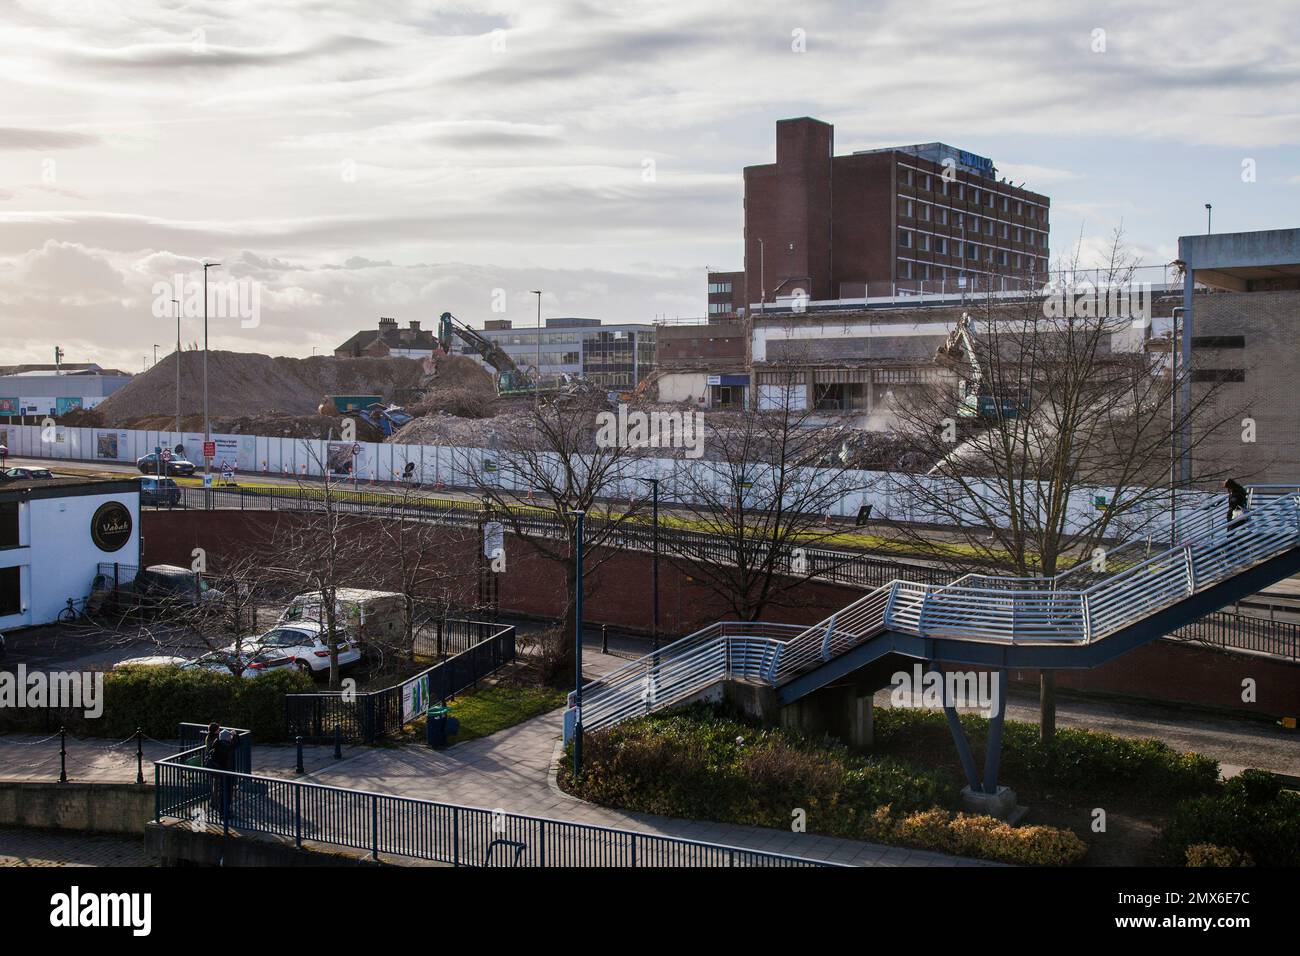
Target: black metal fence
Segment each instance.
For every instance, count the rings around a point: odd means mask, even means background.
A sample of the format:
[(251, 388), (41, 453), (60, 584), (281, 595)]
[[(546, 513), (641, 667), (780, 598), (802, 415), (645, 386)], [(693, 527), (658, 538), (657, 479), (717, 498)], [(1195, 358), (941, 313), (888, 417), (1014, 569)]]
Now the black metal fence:
[(1221, 611), (1203, 617), (1176, 631), (1171, 636), (1227, 648), (1257, 652), (1300, 662), (1300, 624)]
[(469, 643), (463, 651), (397, 684), (377, 691), (351, 693), (335, 692), (285, 695), (285, 716), (289, 735), (319, 740), (337, 737), (348, 742), (372, 743), (396, 734), (404, 724), (404, 695), (414, 692), (419, 700), (430, 702), (443, 700), (473, 685), (516, 657), (516, 632), (514, 626), (477, 622), (446, 622), (452, 626), (453, 639)]
[(675, 866), (730, 867), (811, 867), (836, 865), (821, 861), (699, 841), (477, 808), (202, 767), (194, 763), (200, 749), (189, 749), (155, 763), (155, 820), (174, 819), (193, 825), (220, 826), (225, 834), (260, 833), (290, 839), (300, 848), (306, 841), (367, 851), (376, 860), (383, 854), (447, 863), (456, 866), (583, 867), (660, 867)]

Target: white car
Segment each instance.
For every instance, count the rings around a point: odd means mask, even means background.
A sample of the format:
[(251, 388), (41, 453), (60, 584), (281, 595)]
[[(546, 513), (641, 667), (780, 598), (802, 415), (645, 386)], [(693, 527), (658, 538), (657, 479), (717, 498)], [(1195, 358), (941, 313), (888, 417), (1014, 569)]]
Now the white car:
[[(251, 638), (243, 642), (244, 653), (270, 654), (289, 658), (303, 672), (314, 674), (328, 671), (330, 664), (330, 650), (320, 625), (311, 620), (304, 620), (289, 624), (280, 624), (261, 636)], [(356, 640), (346, 633), (339, 633), (338, 660), (341, 668), (360, 662), (362, 655)], [(234, 654), (235, 648), (233, 644), (225, 650)]]
[[(230, 673), (229, 658), (231, 651), (210, 652), (193, 659), (170, 655), (155, 655), (126, 659), (115, 664), (113, 670), (140, 667), (178, 666), (184, 669), (200, 669), (223, 673)], [(244, 655), (248, 663), (241, 672), (241, 676), (248, 678), (257, 677), (275, 670), (294, 666), (294, 660), (286, 655), (266, 651), (249, 656), (249, 649), (245, 646)]]

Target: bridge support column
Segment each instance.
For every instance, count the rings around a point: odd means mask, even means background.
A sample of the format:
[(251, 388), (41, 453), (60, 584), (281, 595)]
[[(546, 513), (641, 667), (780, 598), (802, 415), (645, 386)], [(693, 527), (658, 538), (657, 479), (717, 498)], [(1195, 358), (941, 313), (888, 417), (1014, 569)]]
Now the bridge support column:
[(849, 728), (848, 743), (856, 749), (870, 749), (874, 744), (873, 698), (870, 694), (862, 695), (855, 688), (847, 702), (849, 713), (848, 718)]

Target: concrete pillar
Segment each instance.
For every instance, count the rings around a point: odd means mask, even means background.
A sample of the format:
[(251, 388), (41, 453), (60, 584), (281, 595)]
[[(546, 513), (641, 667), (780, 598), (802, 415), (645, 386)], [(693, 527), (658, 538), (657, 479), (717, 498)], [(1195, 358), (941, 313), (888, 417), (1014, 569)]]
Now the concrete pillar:
[(849, 730), (848, 741), (851, 747), (858, 749), (870, 749), (874, 744), (873, 698), (869, 695), (860, 697), (854, 689), (849, 698)]

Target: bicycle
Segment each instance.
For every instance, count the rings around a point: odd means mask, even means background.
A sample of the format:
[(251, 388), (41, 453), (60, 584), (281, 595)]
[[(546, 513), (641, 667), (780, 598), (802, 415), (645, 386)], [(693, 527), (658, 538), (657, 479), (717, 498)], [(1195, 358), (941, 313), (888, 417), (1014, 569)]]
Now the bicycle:
[(76, 599), (69, 597), (66, 602), (66, 607), (59, 612), (57, 616), (58, 623), (71, 623), (81, 618), (88, 617), (85, 608), (87, 599)]

